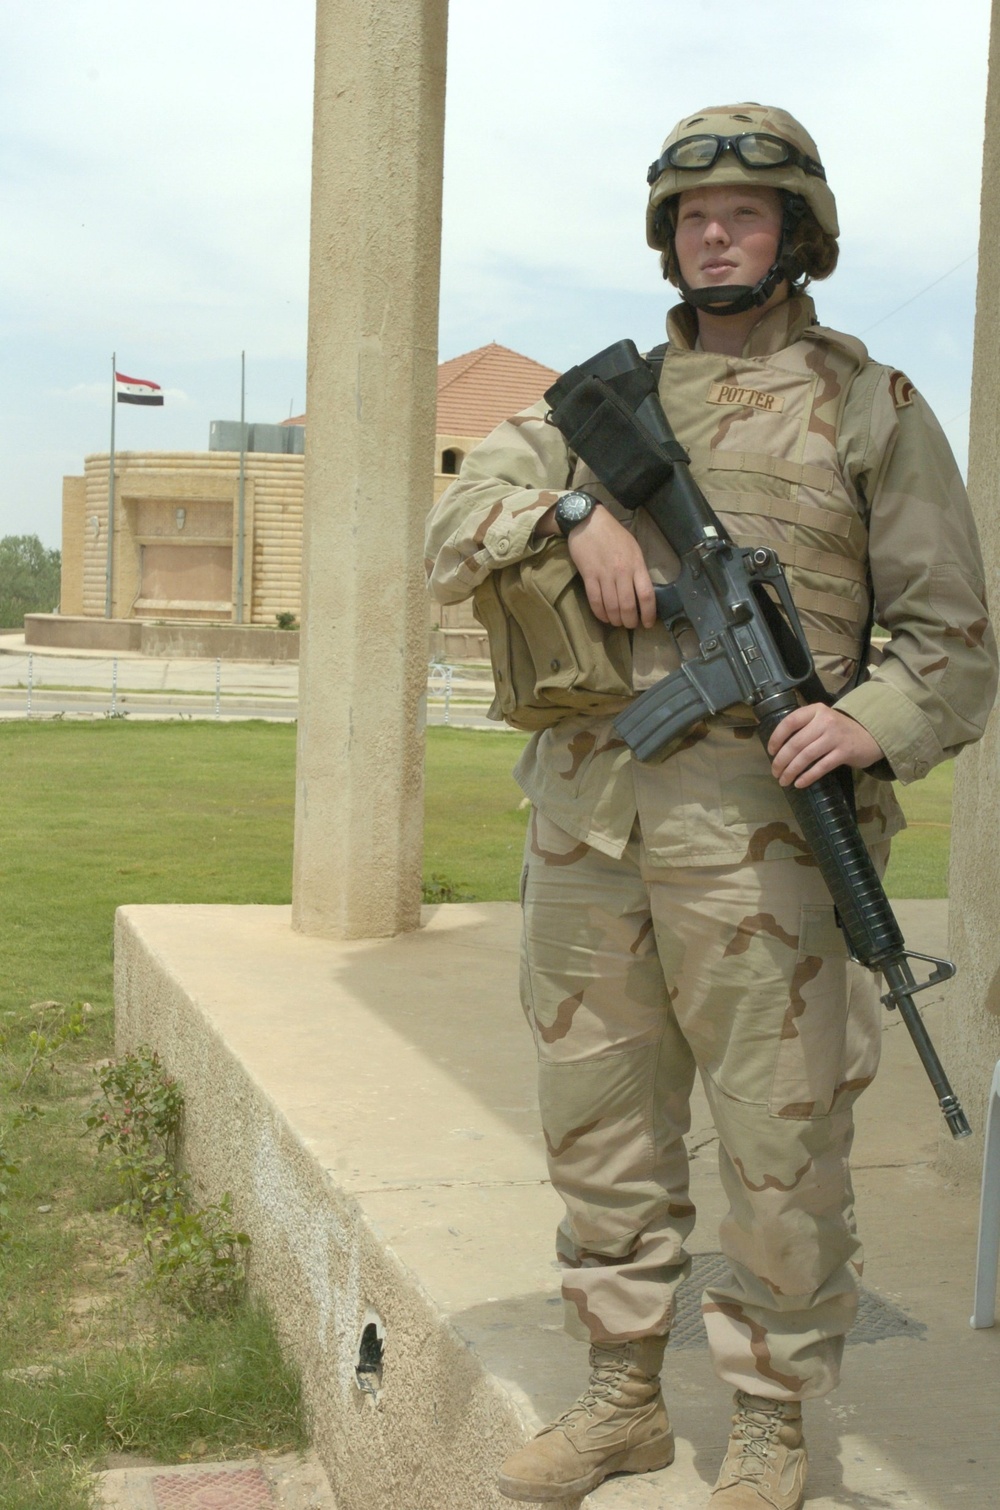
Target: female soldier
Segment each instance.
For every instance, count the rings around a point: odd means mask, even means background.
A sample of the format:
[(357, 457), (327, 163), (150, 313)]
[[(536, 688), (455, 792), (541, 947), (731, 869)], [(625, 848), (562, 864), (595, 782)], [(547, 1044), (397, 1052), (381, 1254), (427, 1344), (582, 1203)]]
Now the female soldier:
[[(982, 733), (995, 688), (996, 649), (987, 623), (981, 557), (964, 488), (936, 418), (904, 375), (871, 361), (860, 341), (819, 326), (805, 284), (833, 272), (838, 255), (836, 206), (813, 140), (788, 113), (750, 104), (707, 109), (679, 123), (651, 168), (647, 236), (684, 301), (670, 313), (659, 395), (698, 482), (738, 545), (771, 545), (783, 563), (821, 678), (837, 705), (807, 704), (785, 718), (764, 753), (747, 709), (733, 709), (699, 724), (662, 764), (641, 765), (616, 735), (610, 719), (564, 708), (528, 745), (515, 773), (533, 805), (524, 863), (524, 1005), (537, 1043), (541, 1113), (552, 1181), (566, 1205), (557, 1243), (570, 1328), (591, 1342), (591, 1384), (567, 1413), (504, 1463), (499, 1487), (514, 1500), (549, 1500), (587, 1493), (611, 1471), (662, 1468), (674, 1457), (658, 1378), (694, 1219), (684, 1143), (694, 1071), (700, 1071), (719, 1137), (721, 1178), (730, 1207), (719, 1233), (729, 1272), (706, 1290), (702, 1308), (716, 1372), (736, 1389), (733, 1434), (712, 1499), (713, 1510), (794, 1510), (803, 1503), (806, 1462), (800, 1403), (835, 1388), (845, 1336), (855, 1317), (861, 1261), (848, 1163), (854, 1101), (875, 1075), (881, 1035), (874, 979), (847, 959), (831, 901), (780, 789), (807, 785), (841, 764), (855, 769), (858, 823), (879, 866), (902, 819), (889, 782), (914, 780)], [(486, 591), (493, 573), (518, 572), (520, 582), (566, 550), (609, 648), (631, 630), (631, 685), (638, 692), (674, 668), (677, 654), (655, 615), (652, 580), (670, 581), (679, 564), (649, 518), (622, 510), (567, 448), (541, 403), (498, 428), (469, 458), (428, 524), (431, 591), (445, 603)], [(890, 636), (882, 661), (867, 674), (870, 610)], [(545, 645), (530, 645), (534, 665), (547, 666)]]

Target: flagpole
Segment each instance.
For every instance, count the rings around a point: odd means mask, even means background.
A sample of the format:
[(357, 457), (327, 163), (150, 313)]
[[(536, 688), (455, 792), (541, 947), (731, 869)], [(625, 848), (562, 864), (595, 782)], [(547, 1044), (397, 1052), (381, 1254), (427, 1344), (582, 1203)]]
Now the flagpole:
[(111, 619), (112, 613), (113, 534), (114, 530), (115, 470), (116, 353), (112, 353), (112, 360), (110, 446), (109, 453), (109, 483), (106, 562), (106, 586), (105, 617)]
[(236, 584), (235, 620), (242, 625), (244, 617), (244, 546), (245, 524), (245, 464), (246, 442), (245, 411), (245, 349), (241, 354), (241, 388), (240, 433), (241, 442), (238, 491)]

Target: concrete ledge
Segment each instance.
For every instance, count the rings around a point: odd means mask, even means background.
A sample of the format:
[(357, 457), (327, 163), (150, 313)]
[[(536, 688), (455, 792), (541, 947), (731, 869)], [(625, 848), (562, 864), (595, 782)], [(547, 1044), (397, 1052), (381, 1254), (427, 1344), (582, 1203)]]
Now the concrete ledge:
[[(533, 1052), (517, 1003), (518, 911), (511, 903), (427, 908), (421, 932), (389, 940), (342, 943), (292, 933), (288, 908), (128, 907), (117, 914), (116, 995), (120, 1049), (151, 1042), (182, 1081), (187, 1101), (184, 1158), (206, 1197), (232, 1191), (237, 1219), (252, 1235), (252, 1281), (274, 1309), (285, 1345), (302, 1370), (315, 1443), (341, 1510), (510, 1510), (492, 1484), (504, 1452), (575, 1398), (586, 1372), (586, 1349), (563, 1334), (551, 1240), (560, 1204), (547, 1184), (534, 1095)], [(861, 1227), (867, 1243), (866, 1284), (912, 1314), (922, 1333), (848, 1348), (842, 1389), (808, 1407), (812, 1510), (890, 1504), (922, 1510), (993, 1510), (1000, 1467), (994, 1404), (1000, 1333), (969, 1328), (977, 1201), (945, 1184), (932, 1169), (939, 1113), (904, 1029), (887, 1014), (884, 1071), (861, 1104), (854, 1164)], [(585, 1501), (599, 1510), (705, 1510), (728, 1430), (730, 1395), (713, 1375), (707, 1351), (668, 1349), (664, 1384), (678, 1438), (677, 1462), (663, 1473), (607, 1481)], [(700, 1215), (694, 1251), (713, 1251), (724, 1204), (716, 1175), (713, 1131), (700, 1096), (694, 1104), (692, 1191)], [(377, 1399), (360, 1388), (354, 1368), (365, 1322), (384, 1330), (384, 1371)], [(915, 947), (934, 948), (944, 904), (902, 904), (899, 916)]]
[(113, 653), (117, 651), (136, 652), (153, 657), (198, 658), (258, 661), (297, 661), (299, 656), (299, 633), (262, 626), (188, 621), (111, 620), (56, 614), (29, 614), (23, 620), (26, 647), (51, 647)]
[[(419, 1510), (505, 1505), (491, 1485), (497, 1463), (534, 1415), (513, 1382), (494, 1377), (474, 1343), (492, 1328), (558, 1321), (558, 1306), (545, 1310), (553, 1280), (549, 1248), (557, 1203), (547, 1184), (523, 1052), (512, 1065), (505, 1043), (526, 1036), (509, 982), (516, 969), (516, 907), (431, 909), (427, 929), (389, 941), (339, 944), (293, 934), (287, 908), (140, 907), (119, 910), (116, 937), (116, 992), (119, 1049), (154, 1043), (186, 1095), (185, 1159), (208, 1196), (232, 1191), (237, 1218), (252, 1236), (253, 1285), (268, 1297), (303, 1375), (316, 1443), (341, 1510), (380, 1506)], [(360, 1336), (370, 1312), (385, 1330), (384, 1376), (377, 1403), (359, 1388), (355, 1373)], [(456, 956), (465, 982), (464, 1022), (437, 1010), (453, 987)], [(538, 1236), (520, 1252), (509, 1236), (523, 1223)], [(503, 979), (483, 975), (481, 963), (504, 962)], [(494, 1010), (517, 1032), (489, 1032)], [(477, 1081), (486, 1070), (498, 1095), (484, 1097)]]
[(429, 656), (431, 660), (446, 661), (482, 661), (485, 667), (489, 667), (489, 645), (486, 631), (474, 628), (453, 629), (437, 627), (430, 631)]
[(142, 623), (137, 620), (95, 619), (54, 614), (27, 614), (24, 619), (24, 638), (26, 647), (87, 649), (102, 652), (126, 651), (138, 653), (141, 649)]

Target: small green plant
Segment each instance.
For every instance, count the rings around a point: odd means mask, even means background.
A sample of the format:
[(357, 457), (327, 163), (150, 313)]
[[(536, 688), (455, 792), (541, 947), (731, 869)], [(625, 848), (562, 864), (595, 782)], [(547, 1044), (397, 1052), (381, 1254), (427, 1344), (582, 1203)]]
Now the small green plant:
[[(31, 1010), (41, 1015), (42, 1026), (28, 1032), (27, 1041), (30, 1052), (21, 1080), (14, 1079), (9, 1087), (19, 1093), (23, 1091), (31, 1078), (42, 1065), (47, 1065), (50, 1071), (56, 1071), (56, 1055), (65, 1045), (83, 1036), (87, 1028), (87, 1019), (93, 1010), (89, 1002), (74, 1001), (68, 1009), (56, 1000), (32, 1003)], [(6, 1054), (8, 1039), (6, 1034), (1, 1046)]]
[(142, 1047), (138, 1052), (109, 1063), (95, 1071), (102, 1093), (86, 1118), (87, 1126), (97, 1133), (98, 1149), (111, 1152), (114, 1169), (125, 1196), (120, 1208), (131, 1220), (142, 1223), (160, 1208), (170, 1208), (183, 1194), (182, 1181), (174, 1163), (183, 1109), (183, 1095), (175, 1080), (164, 1072), (157, 1053)]
[(299, 627), (298, 622), (294, 613), (286, 610), (277, 613), (275, 617), (277, 628), (281, 630), (295, 630)]
[(0, 1029), (0, 1059), (3, 1063), (3, 1078), (8, 1090), (19, 1094), (40, 1068), (45, 1067), (57, 1073), (56, 1058), (60, 1050), (86, 1032), (92, 1008), (88, 1002), (74, 1001), (68, 1009), (58, 1001), (39, 1001), (31, 1004), (29, 1010), (40, 1018), (41, 1025), (23, 1034), (21, 1023)]
[(248, 1235), (233, 1228), (228, 1194), (217, 1204), (192, 1209), (188, 1180), (175, 1164), (184, 1103), (183, 1094), (176, 1080), (165, 1072), (156, 1051), (144, 1047), (96, 1070), (101, 1092), (86, 1118), (87, 1127), (96, 1132), (99, 1150), (109, 1150), (124, 1199), (118, 1209), (142, 1227), (142, 1242), (151, 1267), (150, 1285), (191, 1314), (208, 1314), (230, 1308), (245, 1289), (245, 1250), (249, 1244)]
[(249, 1244), (248, 1234), (235, 1230), (232, 1222), (230, 1198), (227, 1193), (218, 1203), (189, 1212), (179, 1198), (169, 1209), (161, 1208), (153, 1212), (145, 1225), (144, 1243), (152, 1268), (152, 1282), (167, 1299), (192, 1314), (205, 1314), (228, 1309), (242, 1295), (245, 1281), (244, 1250)]
[(466, 902), (472, 900), (472, 894), (461, 883), (455, 884), (439, 874), (434, 874), (422, 884), (422, 900), (424, 904), (433, 905), (448, 903)]

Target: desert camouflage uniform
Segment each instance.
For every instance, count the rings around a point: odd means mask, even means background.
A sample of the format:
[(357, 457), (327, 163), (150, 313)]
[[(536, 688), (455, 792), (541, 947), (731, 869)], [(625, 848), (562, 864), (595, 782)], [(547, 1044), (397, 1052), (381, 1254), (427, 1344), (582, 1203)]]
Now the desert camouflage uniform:
[[(831, 903), (745, 710), (733, 709), (696, 727), (662, 765), (637, 763), (607, 720), (571, 718), (532, 737), (514, 773), (533, 804), (522, 883), (525, 918), (522, 996), (538, 1049), (542, 1117), (553, 1183), (567, 1206), (558, 1241), (570, 1329), (600, 1342), (661, 1334), (670, 1328), (675, 1288), (690, 1267), (683, 1247), (694, 1223), (683, 1140), (694, 1073), (700, 1070), (719, 1135), (721, 1175), (731, 1208), (719, 1235), (732, 1275), (705, 1293), (704, 1312), (717, 1372), (740, 1389), (785, 1400), (821, 1395), (836, 1384), (843, 1339), (854, 1318), (861, 1261), (848, 1164), (854, 1101), (876, 1072), (880, 1033), (878, 998), (871, 975), (848, 962)], [(981, 734), (995, 692), (996, 652), (986, 613), (982, 562), (964, 488), (937, 420), (903, 374), (871, 362), (859, 341), (816, 326), (811, 299), (799, 294), (760, 318), (740, 359), (696, 350), (695, 315), (683, 305), (672, 312), (659, 392), (706, 496), (737, 543), (773, 545), (784, 565), (821, 677), (846, 710), (875, 736), (887, 759), (856, 779), (859, 824), (879, 864), (903, 821), (887, 777), (913, 780)], [(486, 574), (547, 547), (534, 525), (566, 487), (585, 486), (635, 532), (656, 581), (673, 577), (678, 563), (648, 517), (623, 512), (570, 453), (540, 404), (502, 425), (470, 456), (428, 523), (428, 570), (433, 593), (444, 602), (467, 598)], [(641, 691), (677, 664), (661, 625), (634, 633), (633, 686)], [(872, 594), (890, 645), (868, 681), (852, 688)]]

